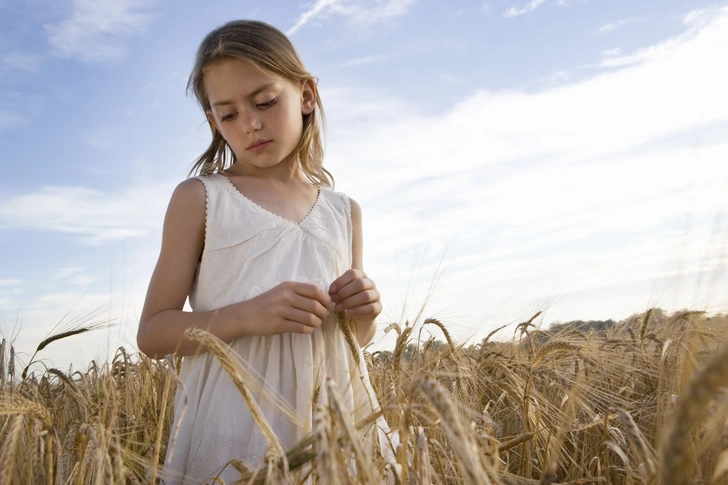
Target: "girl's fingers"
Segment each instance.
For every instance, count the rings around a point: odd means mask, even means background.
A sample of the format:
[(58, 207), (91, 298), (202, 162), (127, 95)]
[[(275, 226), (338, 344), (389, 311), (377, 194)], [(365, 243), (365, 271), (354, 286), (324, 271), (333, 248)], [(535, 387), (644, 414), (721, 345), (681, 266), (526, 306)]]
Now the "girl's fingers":
[(294, 292), (298, 295), (318, 301), (323, 306), (327, 309), (330, 305), (332, 299), (320, 288), (316, 285), (311, 283), (295, 282), (289, 282)]
[(320, 320), (324, 320), (328, 317), (330, 305), (331, 304), (330, 299), (326, 298), (326, 306), (317, 300), (309, 297), (302, 296), (297, 294), (292, 301), (292, 308), (317, 316)]
[(334, 303), (342, 302), (344, 300), (358, 293), (359, 293), (371, 290), (376, 290), (376, 286), (373, 281), (365, 277), (363, 278), (358, 278), (351, 281), (342, 287), (339, 288), (335, 293), (331, 294), (331, 298)]
[(332, 283), (329, 288), (329, 295), (334, 295), (344, 287), (353, 281), (359, 279), (366, 279), (366, 275), (363, 271), (354, 269), (348, 270), (333, 282)]
[(323, 320), (316, 315), (316, 314), (308, 312), (295, 308), (289, 308), (284, 314), (284, 319), (290, 321), (295, 322), (314, 328), (320, 327)]
[(336, 303), (334, 308), (338, 311), (342, 311), (358, 307), (375, 302), (379, 302), (380, 297), (379, 292), (375, 289), (370, 289), (355, 293), (355, 294)]
[(315, 327), (306, 325), (299, 322), (291, 321), (286, 319), (285, 321), (287, 328), (284, 329), (283, 333), (296, 333), (309, 334), (313, 333)]
[(379, 301), (371, 303), (365, 305), (356, 307), (346, 310), (346, 313), (350, 316), (373, 316), (375, 317), (381, 313), (382, 308), (381, 304)]

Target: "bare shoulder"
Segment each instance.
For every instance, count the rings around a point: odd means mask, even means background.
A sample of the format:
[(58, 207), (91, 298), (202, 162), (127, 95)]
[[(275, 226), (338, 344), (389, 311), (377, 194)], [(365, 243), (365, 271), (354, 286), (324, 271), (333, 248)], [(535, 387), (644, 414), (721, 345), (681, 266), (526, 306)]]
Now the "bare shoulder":
[(165, 234), (177, 237), (188, 237), (192, 235), (199, 235), (204, 234), (204, 230), (206, 218), (207, 204), (207, 197), (205, 188), (202, 182), (197, 179), (187, 179), (179, 184), (175, 189), (170, 200), (165, 219)]
[(183, 205), (187, 207), (194, 206), (201, 206), (204, 208), (206, 204), (206, 191), (204, 185), (200, 180), (193, 178), (189, 178), (178, 184), (173, 193), (170, 205)]
[(351, 213), (352, 221), (354, 225), (361, 222), (362, 218), (362, 213), (360, 205), (353, 199), (349, 197), (350, 209)]

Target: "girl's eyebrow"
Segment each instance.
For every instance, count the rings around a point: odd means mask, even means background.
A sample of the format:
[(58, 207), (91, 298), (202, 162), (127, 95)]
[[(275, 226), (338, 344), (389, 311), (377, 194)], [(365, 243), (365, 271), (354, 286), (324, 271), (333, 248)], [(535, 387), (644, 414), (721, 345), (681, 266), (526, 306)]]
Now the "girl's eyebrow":
[[(275, 85), (276, 83), (272, 82), (263, 85), (257, 88), (246, 96), (249, 98), (253, 98), (261, 92)], [(233, 101), (229, 100), (222, 100), (214, 102), (210, 106), (216, 106), (228, 105), (233, 104)]]

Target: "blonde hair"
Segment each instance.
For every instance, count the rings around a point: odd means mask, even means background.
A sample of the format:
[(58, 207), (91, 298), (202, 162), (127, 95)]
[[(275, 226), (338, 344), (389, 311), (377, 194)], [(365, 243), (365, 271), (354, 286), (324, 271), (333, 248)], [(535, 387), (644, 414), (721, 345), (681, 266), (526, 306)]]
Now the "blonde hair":
[[(305, 68), (290, 40), (276, 28), (260, 21), (236, 20), (227, 23), (210, 32), (203, 40), (198, 50), (195, 63), (188, 81), (187, 90), (193, 92), (204, 112), (212, 109), (204, 85), (204, 69), (213, 62), (232, 58), (247, 61), (260, 68), (275, 73), (297, 85), (310, 80), (315, 85), (317, 80)], [(303, 126), (302, 135), (293, 153), (300, 169), (311, 182), (318, 186), (333, 187), (333, 176), (323, 167), (325, 119), (321, 99), (315, 87), (316, 94), (316, 106), (310, 114), (303, 116)], [(193, 164), (190, 174), (197, 173), (204, 175), (225, 170), (236, 161), (235, 155), (219, 132), (210, 124), (213, 138), (209, 147)]]

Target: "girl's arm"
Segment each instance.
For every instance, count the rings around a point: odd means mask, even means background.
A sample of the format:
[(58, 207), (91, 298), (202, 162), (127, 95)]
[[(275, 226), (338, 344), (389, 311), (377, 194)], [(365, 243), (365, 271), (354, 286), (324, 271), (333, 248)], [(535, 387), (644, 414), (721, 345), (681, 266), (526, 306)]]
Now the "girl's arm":
[[(330, 298), (314, 284), (286, 282), (254, 298), (207, 312), (186, 312), (182, 310), (191, 289), (196, 268), (204, 246), (206, 209), (206, 193), (201, 181), (190, 179), (181, 183), (173, 194), (165, 217), (160, 255), (151, 279), (140, 321), (137, 337), (137, 343), (140, 350), (152, 358), (160, 358), (175, 352), (181, 356), (190, 355), (202, 350), (197, 342), (183, 338), (184, 332), (191, 327), (201, 328), (227, 342), (243, 335), (285, 333), (283, 332), (312, 333), (328, 315)], [(266, 322), (265, 327), (260, 326), (260, 322)]]
[(370, 342), (376, 333), (376, 319), (382, 310), (379, 293), (374, 282), (366, 276), (363, 270), (363, 251), (362, 218), (361, 208), (354, 200), (350, 199), (352, 226), (352, 268), (334, 281), (329, 288), (329, 293), (337, 311), (345, 311), (354, 321), (357, 340), (360, 346), (364, 346)]

